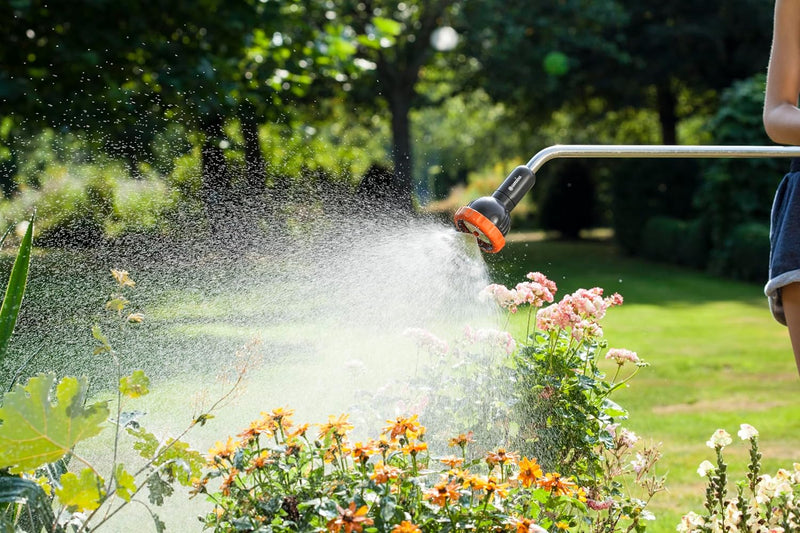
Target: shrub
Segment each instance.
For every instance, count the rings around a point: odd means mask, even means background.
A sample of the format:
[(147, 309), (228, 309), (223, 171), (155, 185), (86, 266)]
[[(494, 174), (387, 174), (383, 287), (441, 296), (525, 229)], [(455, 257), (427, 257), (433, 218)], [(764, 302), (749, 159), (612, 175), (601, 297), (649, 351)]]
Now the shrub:
[(707, 266), (709, 241), (705, 222), (701, 219), (685, 221), (669, 217), (660, 216), (650, 218), (645, 225), (642, 236), (641, 252), (644, 257), (657, 261), (673, 263), (701, 269)]
[[(482, 294), (498, 303), (506, 313), (525, 313), (529, 328), (517, 340), (504, 330), (467, 328), (463, 337), (450, 342), (420, 328), (407, 331), (419, 346), (417, 377), (382, 388), (369, 404), (389, 401), (404, 411), (421, 415), (431, 423), (426, 439), (431, 453), (447, 453), (436, 445), (459, 431), (472, 436), (478, 451), (490, 453), (499, 445), (536, 461), (544, 471), (556, 472), (573, 480), (586, 494), (586, 510), (575, 510), (575, 524), (591, 524), (591, 531), (642, 531), (650, 515), (645, 508), (650, 498), (663, 487), (663, 479), (651, 474), (659, 455), (656, 449), (638, 444), (638, 437), (618, 424), (627, 417), (625, 410), (610, 399), (614, 392), (627, 384), (644, 364), (634, 352), (606, 347), (599, 322), (608, 308), (621, 303), (620, 295), (603, 297), (601, 288), (581, 289), (554, 303), (555, 284), (539, 273), (529, 273), (528, 279), (511, 288), (492, 284)], [(608, 376), (600, 369), (600, 359), (612, 362), (612, 375)]]
[(556, 171), (538, 180), (544, 190), (541, 195), (539, 219), (541, 227), (546, 230), (555, 230), (560, 232), (563, 238), (570, 239), (577, 239), (581, 229), (593, 227), (597, 221), (596, 192), (594, 183), (591, 173), (591, 166), (584, 161), (576, 160), (569, 161), (554, 164)]
[(734, 228), (721, 247), (714, 250), (712, 254), (711, 271), (717, 274), (743, 280), (763, 283), (767, 281), (770, 246), (769, 238), (770, 230), (768, 225), (756, 222), (742, 223)]
[[(706, 161), (703, 180), (695, 200), (698, 212), (708, 221), (712, 247), (716, 252), (726, 248), (735, 228), (741, 224), (754, 221), (767, 223), (776, 186), (788, 168), (787, 161), (777, 158), (757, 158), (753, 159), (721, 159)], [(723, 145), (763, 145), (771, 143), (764, 130), (762, 121), (765, 75), (760, 74), (737, 82), (722, 92), (719, 109), (709, 125), (713, 143)]]
[(612, 207), (612, 225), (614, 229), (616, 242), (625, 253), (636, 255), (640, 254), (645, 224), (653, 216), (666, 216), (681, 219), (691, 218), (693, 198), (699, 178), (698, 162), (694, 160), (659, 160), (647, 159), (625, 161), (614, 165), (616, 171), (612, 174), (611, 185)]

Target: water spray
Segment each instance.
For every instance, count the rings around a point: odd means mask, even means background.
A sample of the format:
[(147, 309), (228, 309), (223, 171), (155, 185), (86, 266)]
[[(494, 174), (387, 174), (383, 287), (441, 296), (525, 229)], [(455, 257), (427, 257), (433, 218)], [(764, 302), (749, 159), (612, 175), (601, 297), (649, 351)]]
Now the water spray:
[(492, 195), (479, 198), (462, 207), (455, 213), (454, 222), (457, 230), (474, 236), (481, 250), (488, 253), (496, 253), (504, 247), (506, 235), (510, 228), (510, 212), (534, 185), (536, 172), (548, 161), (559, 158), (753, 158), (776, 157), (800, 157), (800, 147), (774, 146), (725, 146), (703, 145), (554, 145), (541, 150), (533, 156), (527, 164), (516, 167)]

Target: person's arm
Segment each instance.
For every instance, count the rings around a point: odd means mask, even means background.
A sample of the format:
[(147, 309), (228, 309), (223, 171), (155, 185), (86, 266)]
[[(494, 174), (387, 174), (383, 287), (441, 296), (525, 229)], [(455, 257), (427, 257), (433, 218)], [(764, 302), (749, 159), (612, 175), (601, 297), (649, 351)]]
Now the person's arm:
[(775, 7), (773, 40), (768, 69), (763, 121), (765, 129), (770, 138), (778, 144), (800, 145), (800, 110), (797, 105), (800, 92), (800, 0), (777, 0)]

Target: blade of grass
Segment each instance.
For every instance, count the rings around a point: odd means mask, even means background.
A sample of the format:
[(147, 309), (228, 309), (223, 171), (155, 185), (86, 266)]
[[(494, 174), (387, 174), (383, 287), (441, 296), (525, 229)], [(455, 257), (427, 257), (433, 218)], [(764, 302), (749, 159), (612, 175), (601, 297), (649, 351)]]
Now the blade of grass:
[(8, 344), (14, 329), (25, 290), (29, 270), (35, 215), (32, 215), (25, 234), (22, 240), (11, 272), (0, 312), (0, 361), (4, 358), (7, 351)]

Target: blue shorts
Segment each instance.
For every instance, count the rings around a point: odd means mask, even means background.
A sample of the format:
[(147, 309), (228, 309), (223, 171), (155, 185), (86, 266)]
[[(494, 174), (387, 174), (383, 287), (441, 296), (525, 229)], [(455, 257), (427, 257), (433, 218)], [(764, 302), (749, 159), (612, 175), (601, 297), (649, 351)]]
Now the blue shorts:
[(793, 282), (800, 282), (800, 160), (793, 158), (791, 171), (783, 178), (776, 192), (771, 213), (769, 279), (764, 290), (769, 300), (770, 308), (775, 319), (782, 324), (786, 324), (781, 297), (781, 288)]

